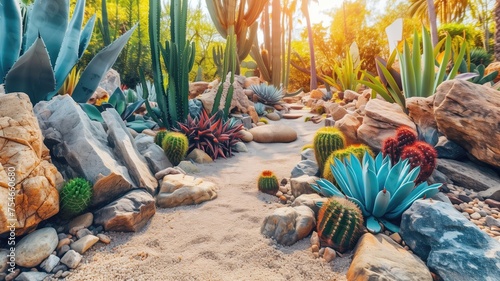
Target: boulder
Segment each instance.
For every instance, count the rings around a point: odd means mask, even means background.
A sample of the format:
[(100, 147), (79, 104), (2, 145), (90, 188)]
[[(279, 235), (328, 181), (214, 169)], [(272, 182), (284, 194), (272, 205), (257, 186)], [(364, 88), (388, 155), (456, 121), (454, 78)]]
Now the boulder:
[(310, 148), (306, 148), (308, 149), (304, 149), (301, 153), (301, 160), (309, 160), (316, 161), (315, 155), (314, 153), (314, 149)]
[(177, 167), (186, 174), (190, 174), (197, 173), (199, 172), (199, 168), (193, 163), (190, 161), (184, 160), (179, 163)]
[(366, 233), (360, 239), (355, 250), (352, 262), (347, 273), (347, 280), (352, 281), (372, 280), (415, 281), (433, 280), (431, 274), (423, 261), (416, 256), (407, 251), (402, 247), (387, 236), (383, 234), (374, 235), (370, 233)]
[(235, 152), (240, 152), (244, 153), (248, 152), (248, 149), (244, 142), (240, 141), (238, 142), (237, 142), (232, 146), (232, 150)]
[(492, 238), (456, 210), (452, 205), (438, 201), (422, 200), (417, 200), (402, 216), (400, 233), (406, 243), (421, 259), (425, 260), (429, 269), (436, 273), (444, 280), (485, 280), (497, 280), (500, 275), (500, 243)]
[(92, 225), (94, 216), (93, 215), (91, 212), (87, 212), (72, 219), (69, 223), (67, 228), (69, 230), (75, 227), (79, 227), (86, 228), (90, 227)]
[(187, 156), (186, 159), (194, 161), (196, 163), (202, 164), (206, 163), (210, 163), (214, 161), (213, 160), (207, 153), (200, 149), (196, 148), (190, 152)]
[[(50, 161), (49, 151), (43, 142), (43, 137), (37, 120), (33, 113), (29, 97), (23, 93), (12, 93), (0, 96), (0, 132), (1, 137), (0, 154), (0, 203), (0, 234), (8, 232), (14, 222), (16, 230), (16, 235), (21, 235), (35, 229), (40, 222), (51, 217), (59, 212), (59, 196), (58, 189), (62, 188), (63, 178), (57, 169)], [(15, 203), (15, 212), (9, 209), (9, 202)]]
[(434, 110), (433, 105), (434, 99), (434, 95), (427, 97), (411, 97), (406, 99), (406, 106), (408, 110), (408, 114), (410, 118), (418, 127), (422, 129), (431, 128), (437, 129), (437, 125), (434, 116)]
[[(244, 92), (243, 85), (245, 78), (239, 80), (239, 77), (235, 77), (235, 80), (233, 84), (234, 89), (231, 103), (229, 111), (236, 109), (240, 112), (247, 113), (247, 108), (252, 105), (253, 107), (253, 102), (248, 99)], [(201, 94), (198, 98), (203, 104), (203, 106), (207, 112), (211, 112), (212, 110), (216, 94), (217, 94), (218, 88), (217, 83), (216, 86)], [(224, 88), (220, 101), (219, 109), (223, 109), (225, 104), (226, 95), (230, 84), (229, 81), (229, 73), (227, 77), (227, 82), (222, 83)]]
[(261, 232), (264, 236), (275, 239), (279, 244), (287, 246), (291, 245), (302, 239), (311, 233), (311, 232), (316, 225), (315, 214), (308, 206), (298, 206), (296, 207), (285, 207), (276, 209), (272, 214), (266, 217), (261, 227)]
[(488, 65), (485, 70), (485, 75), (487, 75), (492, 72), (497, 71), (499, 71), (497, 75), (494, 79), (494, 83), (500, 81), (500, 62), (498, 61), (494, 62), (493, 62)]
[(201, 178), (196, 178), (188, 175), (180, 174), (168, 175), (163, 178), (161, 188), (156, 200), (158, 207), (165, 208), (170, 208), (183, 205), (199, 204), (203, 202), (215, 199), (217, 196), (217, 188), (215, 184), (204, 180)]
[(34, 109), (46, 141), (59, 166), (69, 168), (76, 174), (87, 179), (93, 183), (93, 195), (91, 206), (96, 206), (109, 202), (137, 186), (130, 177), (126, 167), (119, 163), (108, 143), (108, 136), (101, 123), (90, 120), (77, 103), (69, 95), (54, 97), (51, 101), (38, 103)]
[(189, 83), (189, 99), (192, 99), (197, 97), (203, 93), (208, 89), (210, 83), (202, 81), (198, 81), (196, 82)]
[(148, 192), (143, 189), (136, 189), (129, 192), (122, 197), (98, 210), (94, 214), (94, 223), (103, 226), (105, 231), (111, 231), (134, 232), (138, 231), (143, 227), (144, 227), (151, 217), (155, 214), (156, 210), (154, 198)]
[(315, 160), (302, 160), (292, 169), (291, 174), (291, 178), (296, 178), (302, 176), (302, 175), (315, 176), (318, 174), (318, 166)]
[(47, 257), (49, 257), (56, 248), (58, 244), (58, 238), (57, 233), (55, 229), (50, 227), (39, 229), (27, 235), (20, 240), (15, 246), (16, 264), (23, 267), (29, 267), (27, 268), (35, 267), (42, 263)]
[(264, 116), (270, 120), (275, 121), (279, 121), (281, 118), (279, 114), (275, 112), (270, 112), (272, 113), (268, 113)]
[(484, 198), (490, 198), (496, 200), (500, 200), (500, 177), (492, 170), (486, 167), (480, 167), (470, 162), (461, 162), (449, 159), (438, 159), (437, 164), (437, 170), (445, 174), (454, 184), (465, 188), (472, 189), (478, 192), (478, 194)]
[(67, 266), (68, 268), (73, 269), (77, 267), (80, 263), (82, 259), (82, 255), (73, 250), (68, 250), (61, 259), (61, 263)]
[(359, 144), (360, 142), (358, 139), (357, 131), (359, 127), (360, 127), (362, 123), (362, 119), (357, 117), (353, 114), (346, 114), (344, 117), (334, 123), (334, 127), (338, 128), (343, 134), (345, 136), (345, 140), (346, 140), (345, 146), (348, 146), (354, 144)]
[[(0, 249), (0, 274), (6, 272), (10, 266), (8, 263), (10, 262), (10, 256), (9, 258), (10, 251), (6, 249)], [(15, 260), (15, 257), (13, 257), (13, 260)]]
[(317, 204), (319, 202), (325, 202), (329, 199), (328, 198), (322, 197), (318, 194), (317, 193), (314, 193), (310, 194), (302, 194), (295, 198), (291, 205), (292, 207), (299, 206), (306, 206), (313, 210), (315, 214), (317, 214), (320, 208)]
[(358, 128), (357, 133), (358, 138), (375, 150), (380, 150), (382, 146), (383, 140), (394, 135), (397, 128), (402, 125), (405, 125), (416, 131), (416, 126), (397, 104), (378, 99), (372, 99), (366, 104), (365, 111), (365, 115), (363, 119), (363, 124)]
[(110, 69), (100, 81), (98, 86), (102, 88), (108, 92), (109, 93), (114, 93), (115, 90), (121, 86), (120, 74), (115, 70), (114, 69)]
[(290, 182), (291, 184), (291, 191), (292, 195), (296, 198), (302, 194), (306, 194), (317, 193), (311, 188), (311, 184), (315, 184), (316, 182), (319, 178), (315, 176), (303, 175), (302, 176), (295, 178), (291, 178)]
[(160, 171), (155, 174), (155, 178), (159, 179), (159, 180), (163, 179), (166, 175), (173, 174), (186, 174), (184, 171), (177, 166), (178, 167), (170, 167)]
[(438, 139), (438, 142), (435, 147), (436, 151), (438, 154), (438, 158), (455, 159), (459, 159), (466, 156), (466, 152), (461, 146), (454, 142), (449, 140), (444, 136), (440, 136)]
[(162, 148), (154, 143), (154, 137), (141, 133), (135, 139), (135, 143), (137, 148), (139, 152), (146, 160), (148, 162), (149, 168), (154, 174), (160, 171), (173, 166), (169, 160), (166, 156)]
[(476, 84), (462, 80), (452, 79), (441, 84), (437, 87), (434, 103), (434, 113), (439, 131), (445, 135), (448, 139), (454, 141), (478, 159), (500, 169), (500, 133), (493, 133), (499, 131), (500, 117), (500, 91), (481, 85)]
[(149, 169), (146, 159), (139, 153), (134, 141), (134, 139), (128, 131), (120, 116), (115, 109), (108, 109), (101, 114), (108, 129), (107, 131), (108, 135), (108, 140), (115, 153), (119, 158), (120, 162), (125, 164), (129, 174), (139, 188), (145, 188), (148, 192), (154, 195), (158, 186), (158, 183), (154, 176)]
[(339, 103), (327, 102), (329, 103), (325, 103), (324, 107), (325, 109), (325, 113), (330, 114), (332, 118), (336, 121), (341, 119), (348, 113), (346, 109), (338, 104)]
[(360, 94), (354, 91), (350, 90), (345, 90), (344, 93), (344, 101), (346, 101), (348, 103), (358, 99), (360, 96)]
[(253, 136), (253, 141), (261, 143), (286, 143), (295, 141), (297, 138), (297, 132), (292, 128), (285, 125), (279, 124), (268, 124), (270, 125), (260, 126), (250, 129), (249, 131)]

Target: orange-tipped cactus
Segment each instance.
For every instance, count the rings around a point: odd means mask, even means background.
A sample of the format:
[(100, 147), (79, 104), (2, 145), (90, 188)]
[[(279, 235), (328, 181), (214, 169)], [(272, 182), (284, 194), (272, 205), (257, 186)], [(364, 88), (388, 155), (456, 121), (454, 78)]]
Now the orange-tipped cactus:
[(259, 191), (272, 195), (276, 194), (279, 188), (279, 184), (278, 180), (276, 176), (272, 171), (268, 170), (264, 170), (259, 177), (258, 182), (258, 187)]

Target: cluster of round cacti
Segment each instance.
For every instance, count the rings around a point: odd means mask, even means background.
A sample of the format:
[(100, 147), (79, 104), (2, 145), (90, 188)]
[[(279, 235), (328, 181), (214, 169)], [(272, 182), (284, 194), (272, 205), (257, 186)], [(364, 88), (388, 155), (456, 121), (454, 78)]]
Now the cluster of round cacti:
[(186, 156), (189, 146), (189, 142), (187, 136), (182, 133), (178, 132), (169, 132), (164, 135), (162, 142), (162, 147), (165, 154), (171, 163), (175, 166), (179, 164)]
[(344, 148), (345, 144), (345, 138), (341, 131), (334, 127), (321, 127), (316, 133), (314, 137), (313, 143), (315, 155), (316, 160), (318, 165), (319, 171), (323, 171), (325, 163), (330, 154), (335, 151)]
[(390, 158), (393, 165), (397, 163), (401, 159), (408, 159), (412, 169), (418, 166), (420, 167), (420, 172), (415, 182), (417, 183), (425, 181), (432, 173), (436, 166), (437, 153), (433, 146), (423, 141), (418, 141), (416, 132), (407, 127), (403, 126), (396, 129), (396, 136), (386, 139), (383, 143), (382, 151), (384, 156), (389, 155)]
[(364, 231), (364, 221), (363, 216), (358, 206), (352, 202), (344, 198), (338, 197), (333, 197), (323, 204), (318, 213), (317, 220), (317, 232), (322, 245), (331, 247), (340, 252), (344, 252), (353, 248)]
[(258, 190), (264, 193), (271, 194), (269, 195), (274, 195), (278, 192), (279, 188), (279, 184), (278, 180), (276, 176), (272, 171), (268, 170), (263, 170), (258, 179)]
[(356, 145), (351, 145), (343, 149), (337, 150), (331, 153), (327, 159), (325, 163), (324, 168), (322, 172), (322, 177), (335, 184), (336, 182), (331, 170), (330, 165), (335, 165), (334, 159), (336, 158), (342, 161), (347, 157), (350, 157), (351, 154), (355, 155), (361, 161), (366, 151), (373, 157), (373, 153), (369, 147), (365, 145), (359, 144), (354, 144)]
[(75, 178), (68, 181), (63, 187), (60, 192), (60, 213), (62, 217), (67, 218), (71, 218), (82, 213), (84, 211), (85, 211), (90, 203), (92, 196), (92, 184), (85, 179), (81, 178)]
[(161, 130), (157, 132), (154, 138), (154, 143), (161, 147), (162, 147), (162, 144), (164, 137), (170, 132), (166, 130)]

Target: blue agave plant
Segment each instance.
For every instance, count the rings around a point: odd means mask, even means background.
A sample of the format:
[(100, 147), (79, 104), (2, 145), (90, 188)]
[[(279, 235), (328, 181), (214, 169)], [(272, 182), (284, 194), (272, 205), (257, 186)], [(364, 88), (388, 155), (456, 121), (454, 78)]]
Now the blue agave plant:
[(279, 103), (282, 98), (284, 97), (284, 93), (283, 89), (278, 89), (272, 85), (260, 84), (258, 85), (251, 85), (250, 87), (253, 92), (258, 96), (260, 101), (265, 104), (269, 105), (273, 105)]
[(431, 197), (439, 192), (440, 183), (429, 185), (424, 182), (415, 187), (415, 180), (419, 173), (420, 167), (411, 168), (408, 160), (400, 161), (393, 167), (388, 157), (383, 158), (380, 152), (375, 159), (366, 152), (361, 162), (354, 156), (347, 157), (343, 162), (335, 158), (335, 165), (331, 165), (331, 169), (339, 188), (327, 180), (323, 179), (317, 180), (317, 185), (311, 185), (315, 191), (328, 197), (335, 196), (346, 197), (358, 205), (362, 211), (366, 224), (367, 229), (372, 232), (377, 233), (381, 231), (380, 221), (388, 229), (394, 232), (398, 232), (400, 227), (390, 222), (399, 219), (403, 212), (410, 207), (413, 202), (420, 198)]

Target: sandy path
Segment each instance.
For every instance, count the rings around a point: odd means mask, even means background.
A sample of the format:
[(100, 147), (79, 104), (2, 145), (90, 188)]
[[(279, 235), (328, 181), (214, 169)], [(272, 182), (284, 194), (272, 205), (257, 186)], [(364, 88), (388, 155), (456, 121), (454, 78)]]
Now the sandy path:
[(289, 247), (280, 246), (260, 234), (260, 226), (266, 215), (282, 205), (276, 202), (278, 198), (256, 192), (256, 178), (263, 169), (272, 169), (279, 178), (289, 177), (293, 167), (300, 159), (300, 150), (303, 145), (312, 141), (313, 134), (322, 124), (305, 123), (302, 118), (296, 120), (284, 120), (278, 121), (291, 126), (298, 132), (298, 140), (288, 144), (260, 144), (254, 142), (247, 144), (249, 153), (239, 153), (227, 160), (223, 159), (211, 164), (198, 165), (200, 173), (194, 175), (219, 184), (218, 199), (195, 206), (189, 206), (170, 209), (159, 209), (148, 225), (140, 233), (108, 233), (112, 240), (110, 245), (97, 244), (93, 249), (86, 253), (83, 262), (74, 273), (69, 276), (68, 280), (197, 280), (203, 281), (218, 280), (230, 281), (249, 280), (277, 281), (282, 280), (345, 280), (345, 274), (351, 257), (338, 258), (329, 264), (320, 259), (315, 259), (311, 253), (309, 239), (304, 239)]

